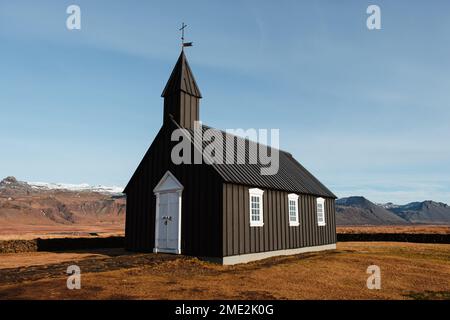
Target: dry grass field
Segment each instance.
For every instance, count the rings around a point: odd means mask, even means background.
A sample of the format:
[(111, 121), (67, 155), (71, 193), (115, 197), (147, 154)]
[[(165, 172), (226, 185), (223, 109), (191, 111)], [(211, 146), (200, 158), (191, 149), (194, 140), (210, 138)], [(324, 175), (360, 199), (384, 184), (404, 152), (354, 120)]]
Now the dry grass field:
[(394, 225), (390, 226), (337, 226), (337, 233), (343, 234), (350, 233), (368, 233), (372, 234), (381, 233), (396, 233), (419, 234), (450, 234), (450, 225), (401, 225), (397, 226)]
[[(124, 223), (106, 223), (66, 225), (46, 225), (16, 224), (0, 223), (0, 240), (27, 240), (39, 238), (54, 238), (88, 236), (91, 234), (96, 234), (100, 236), (124, 236)], [(442, 225), (408, 225), (406, 226), (347, 226), (337, 227), (337, 233), (410, 233), (415, 234), (419, 233), (434, 234), (450, 234), (450, 226)]]
[(99, 236), (117, 236), (124, 235), (124, 224), (122, 223), (113, 224), (109, 223), (101, 224), (88, 224), (66, 225), (47, 225), (13, 224), (9, 225), (6, 223), (0, 223), (0, 240), (30, 240), (38, 238), (44, 239), (53, 238), (80, 237), (88, 236), (91, 234), (95, 234)]
[[(0, 299), (7, 299), (450, 299), (450, 245), (377, 242), (378, 243), (348, 242), (338, 244), (338, 250), (273, 258), (236, 266), (223, 266), (201, 261), (197, 259), (179, 256), (130, 253), (117, 249), (64, 253), (48, 253), (44, 252), (0, 255)], [(82, 273), (82, 288), (78, 290), (67, 290), (65, 269), (72, 264), (80, 266)], [(377, 264), (381, 269), (381, 290), (370, 290), (366, 288), (367, 266)]]

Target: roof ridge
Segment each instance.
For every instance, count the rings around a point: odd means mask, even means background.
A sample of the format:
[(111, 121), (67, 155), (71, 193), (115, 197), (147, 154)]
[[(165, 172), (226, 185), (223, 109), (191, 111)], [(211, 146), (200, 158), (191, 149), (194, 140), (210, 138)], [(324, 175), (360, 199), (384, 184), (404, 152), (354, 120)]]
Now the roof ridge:
[(276, 148), (272, 146), (268, 145), (258, 142), (230, 133), (227, 132), (221, 129), (219, 129), (206, 125), (205, 126), (202, 122), (202, 126), (207, 128), (216, 130), (228, 135), (230, 135), (237, 138), (243, 139), (243, 140), (258, 144), (259, 145), (267, 147), (280, 151), (289, 155), (292, 157), (292, 154), (289, 152), (280, 148)]

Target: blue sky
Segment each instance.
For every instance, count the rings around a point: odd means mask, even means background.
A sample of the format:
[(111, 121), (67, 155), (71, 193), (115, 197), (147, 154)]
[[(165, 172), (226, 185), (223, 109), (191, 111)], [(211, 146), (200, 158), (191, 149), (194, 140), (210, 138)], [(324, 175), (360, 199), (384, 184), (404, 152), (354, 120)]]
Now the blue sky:
[[(280, 128), (280, 147), (289, 151), (306, 167), (339, 196), (362, 195), (376, 202), (392, 201), (399, 203), (429, 199), (450, 203), (450, 3), (446, 1), (366, 1), (115, 1), (19, 1), (0, 0), (0, 151), (0, 176), (14, 175), (22, 180), (113, 185), (125, 185), (160, 127), (162, 119), (162, 101), (160, 95), (179, 53), (179, 26), (183, 20), (188, 26), (186, 39), (195, 43), (186, 53), (202, 93), (201, 118), (208, 125), (220, 128)], [(77, 31), (66, 30), (66, 8), (72, 4), (80, 5), (82, 13), (82, 29)], [(381, 6), (382, 30), (370, 31), (366, 28), (366, 8), (370, 3)]]

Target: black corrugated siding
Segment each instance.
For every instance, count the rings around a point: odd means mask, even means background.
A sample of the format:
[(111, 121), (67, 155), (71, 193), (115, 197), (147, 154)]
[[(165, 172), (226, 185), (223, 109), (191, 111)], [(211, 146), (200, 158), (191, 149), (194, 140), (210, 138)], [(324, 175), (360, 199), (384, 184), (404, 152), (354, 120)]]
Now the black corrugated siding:
[(222, 191), (223, 197), (223, 220), (222, 250), (224, 256), (253, 253), (268, 251), (298, 248), (336, 243), (335, 204), (335, 198), (325, 198), (326, 226), (317, 226), (316, 203), (316, 197), (311, 195), (299, 194), (299, 220), (300, 224), (297, 228), (289, 226), (288, 213), (288, 192), (264, 188), (263, 203), (264, 227), (250, 227), (249, 219), (249, 197), (248, 193), (249, 187), (243, 185), (224, 183)]

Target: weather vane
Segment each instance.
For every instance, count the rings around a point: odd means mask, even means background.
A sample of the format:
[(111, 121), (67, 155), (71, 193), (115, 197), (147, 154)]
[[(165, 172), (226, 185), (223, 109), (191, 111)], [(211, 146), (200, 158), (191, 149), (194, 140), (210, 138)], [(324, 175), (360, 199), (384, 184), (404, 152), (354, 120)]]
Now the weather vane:
[(181, 31), (182, 48), (183, 51), (184, 49), (184, 47), (191, 47), (193, 44), (193, 42), (186, 42), (185, 44), (184, 39), (184, 30), (187, 26), (183, 21), (182, 26), (179, 30)]

